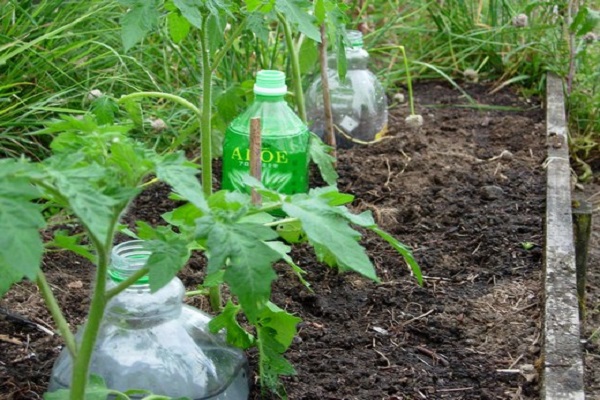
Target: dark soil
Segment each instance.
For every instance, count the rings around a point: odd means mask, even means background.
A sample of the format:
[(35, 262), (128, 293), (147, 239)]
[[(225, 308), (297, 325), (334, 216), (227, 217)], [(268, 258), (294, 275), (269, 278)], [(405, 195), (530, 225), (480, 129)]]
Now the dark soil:
[[(412, 247), (425, 276), (423, 287), (418, 286), (401, 257), (379, 238), (366, 233), (362, 241), (377, 268), (382, 283), (375, 284), (353, 274), (339, 274), (318, 263), (309, 248), (299, 247), (294, 255), (313, 287), (312, 294), (282, 267), (273, 289), (274, 302), (303, 318), (297, 337), (287, 356), (298, 372), (284, 381), (290, 399), (539, 399), (538, 359), (540, 355), (541, 309), (540, 281), (541, 277), (545, 188), (544, 110), (536, 100), (525, 100), (507, 89), (491, 96), (485, 86), (465, 87), (480, 104), (515, 107), (520, 110), (504, 111), (492, 108), (477, 111), (469, 106), (458, 92), (440, 83), (418, 85), (416, 102), (425, 122), (421, 131), (411, 131), (403, 124), (409, 108), (397, 105), (390, 112), (390, 137), (374, 145), (340, 151), (338, 167), (340, 174), (339, 189), (357, 196), (352, 206), (356, 211), (371, 210), (381, 226)], [(45, 390), (52, 364), (62, 346), (59, 336), (50, 334), (54, 326), (35, 286), (25, 281), (12, 289), (0, 302), (0, 399), (39, 399)], [(89, 303), (90, 265), (65, 253), (51, 253), (44, 260), (44, 269), (73, 327), (82, 322)], [(160, 214), (173, 206), (165, 189), (157, 186), (144, 192), (132, 207), (126, 220), (141, 219), (152, 224), (160, 224)], [(203, 278), (203, 259), (197, 258), (179, 275), (190, 289)], [(193, 305), (208, 309), (204, 298), (191, 299)], [(260, 388), (254, 385), (251, 398), (260, 399)], [(251, 368), (256, 368), (255, 354), (250, 351)]]

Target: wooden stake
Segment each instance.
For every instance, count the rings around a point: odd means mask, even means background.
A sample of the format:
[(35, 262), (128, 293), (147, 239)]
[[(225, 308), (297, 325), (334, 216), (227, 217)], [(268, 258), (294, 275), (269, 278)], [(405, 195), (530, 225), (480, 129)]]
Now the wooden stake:
[(331, 155), (335, 158), (337, 158), (336, 153), (336, 140), (332, 115), (330, 94), (329, 87), (327, 67), (328, 67), (327, 60), (327, 44), (326, 27), (324, 23), (320, 25), (321, 41), (319, 48), (320, 62), (321, 72), (321, 80), (323, 95), (323, 100), (325, 120), (325, 136), (324, 134), (325, 143), (333, 148)]
[[(256, 117), (251, 119), (250, 124), (250, 136), (249, 140), (250, 152), (250, 175), (260, 181), (261, 181), (261, 127), (260, 118)], [(259, 193), (257, 193), (255, 189), (252, 189), (251, 193), (253, 205), (261, 205), (261, 197)]]

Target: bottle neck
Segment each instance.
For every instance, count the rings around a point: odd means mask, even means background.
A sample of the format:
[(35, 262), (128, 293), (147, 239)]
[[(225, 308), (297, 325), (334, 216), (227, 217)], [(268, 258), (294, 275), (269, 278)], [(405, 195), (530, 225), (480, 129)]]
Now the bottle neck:
[(264, 102), (271, 103), (280, 102), (284, 102), (284, 95), (269, 95), (255, 94), (255, 102)]
[[(148, 281), (148, 277), (144, 276), (116, 296), (107, 304), (106, 321), (130, 329), (152, 326), (177, 317), (181, 312), (184, 293), (184, 287), (180, 280), (176, 277), (156, 292), (152, 293)], [(143, 241), (135, 240), (116, 245), (111, 255), (111, 264), (109, 270), (109, 281), (106, 285), (109, 289), (117, 285), (145, 266), (151, 254), (145, 247)]]

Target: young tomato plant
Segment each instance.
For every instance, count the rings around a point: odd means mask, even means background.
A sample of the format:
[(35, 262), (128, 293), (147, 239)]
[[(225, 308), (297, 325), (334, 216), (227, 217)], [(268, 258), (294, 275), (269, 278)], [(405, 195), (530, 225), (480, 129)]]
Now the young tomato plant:
[[(204, 286), (209, 288), (225, 283), (237, 300), (229, 300), (224, 310), (209, 325), (213, 333), (226, 328), (228, 342), (243, 348), (256, 347), (259, 353), (258, 372), (262, 386), (283, 395), (284, 391), (278, 376), (294, 374), (294, 369), (283, 356), (296, 334), (296, 325), (301, 320), (270, 302), (272, 282), (277, 278), (273, 265), (276, 261), (284, 260), (307, 286), (302, 277), (304, 271), (296, 265), (289, 254), (290, 244), (306, 242), (312, 246), (319, 261), (341, 271), (352, 271), (378, 282), (375, 270), (363, 247), (358, 242), (362, 235), (351, 226), (356, 225), (374, 232), (386, 241), (404, 257), (419, 282), (421, 278), (420, 270), (409, 249), (385, 232), (378, 228), (369, 211), (356, 216), (344, 206), (353, 200), (353, 196), (339, 192), (333, 187), (313, 189), (306, 194), (283, 195), (267, 189), (249, 175), (245, 181), (261, 195), (262, 205), (255, 205), (248, 194), (220, 191), (209, 197), (202, 207), (190, 202), (164, 215), (165, 219), (184, 234), (190, 235), (206, 253), (208, 262)], [(247, 331), (238, 323), (237, 316), (241, 312), (255, 331)], [(277, 218), (272, 215), (274, 211), (283, 211), (287, 217)]]
[[(258, 182), (248, 177), (246, 182), (261, 194), (263, 202), (260, 206), (253, 204), (249, 195), (221, 191), (205, 198), (196, 176), (197, 169), (180, 154), (159, 155), (126, 137), (128, 125), (98, 125), (93, 116), (87, 115), (81, 120), (67, 116), (47, 129), (57, 135), (52, 144), (53, 156), (37, 164), (26, 160), (0, 160), (0, 228), (5, 232), (0, 249), (0, 296), (23, 277), (36, 282), (73, 359), (73, 375), (70, 389), (53, 393), (48, 399), (83, 399), (90, 393), (115, 394), (99, 377), (89, 376), (89, 367), (94, 345), (107, 302), (143, 275), (148, 273), (151, 290), (156, 290), (168, 283), (186, 262), (191, 249), (200, 249), (206, 253), (208, 261), (205, 287), (227, 284), (236, 300), (230, 299), (222, 312), (209, 325), (215, 333), (225, 328), (229, 342), (242, 348), (257, 347), (259, 354), (259, 374), (262, 386), (283, 394), (279, 376), (293, 374), (295, 369), (282, 356), (296, 334), (296, 325), (300, 320), (271, 302), (271, 284), (277, 278), (272, 264), (283, 259), (302, 280), (303, 271), (290, 258), (291, 244), (306, 240), (313, 247), (319, 260), (342, 271), (354, 271), (372, 280), (377, 280), (375, 270), (365, 251), (358, 242), (360, 234), (350, 226), (355, 225), (374, 231), (402, 254), (420, 282), (420, 270), (408, 249), (376, 226), (370, 213), (352, 214), (344, 205), (352, 201), (353, 196), (340, 193), (333, 187), (313, 189), (309, 193), (285, 196), (266, 189)], [(57, 240), (46, 245), (62, 247), (89, 258), (96, 266), (92, 298), (81, 340), (76, 340), (39, 266), (45, 249), (38, 230), (46, 226), (40, 202), (46, 202), (75, 214), (84, 229), (92, 251), (72, 240)], [(178, 198), (188, 200), (186, 204), (166, 214), (165, 220), (178, 228), (176, 232), (164, 227), (156, 231), (143, 222), (139, 223), (138, 237), (153, 243), (154, 252), (144, 268), (114, 289), (106, 290), (107, 269), (114, 236), (122, 213), (143, 188), (150, 175), (171, 185)], [(238, 322), (237, 317), (241, 312), (254, 329), (248, 332)], [(274, 217), (270, 212), (282, 210), (286, 215), (284, 219)]]
[[(12, 284), (26, 278), (36, 283), (73, 359), (73, 372), (70, 390), (52, 395), (52, 399), (67, 398), (78, 400), (89, 397), (88, 379), (90, 362), (99, 327), (108, 301), (144, 274), (149, 274), (151, 290), (157, 290), (168, 282), (186, 262), (189, 253), (187, 243), (178, 238), (154, 238), (155, 247), (169, 248), (169, 252), (153, 254), (142, 271), (110, 291), (106, 291), (107, 271), (114, 237), (121, 215), (130, 203), (142, 190), (144, 180), (151, 175), (167, 183), (195, 204), (203, 205), (205, 201), (196, 176), (197, 169), (180, 154), (160, 155), (127, 138), (126, 134), (130, 127), (126, 125), (98, 125), (94, 116), (86, 115), (81, 120), (69, 116), (49, 127), (47, 131), (58, 134), (51, 144), (53, 155), (40, 163), (10, 159), (0, 160), (0, 228), (3, 232), (0, 249), (0, 295), (4, 294)], [(63, 208), (77, 217), (85, 232), (92, 251), (75, 240), (65, 240), (64, 236), (45, 245), (66, 248), (90, 259), (96, 267), (91, 303), (81, 338), (77, 342), (40, 266), (45, 246), (38, 231), (48, 225), (42, 215), (44, 203), (56, 208)], [(111, 392), (103, 386), (102, 381), (94, 377), (91, 390), (103, 399)]]

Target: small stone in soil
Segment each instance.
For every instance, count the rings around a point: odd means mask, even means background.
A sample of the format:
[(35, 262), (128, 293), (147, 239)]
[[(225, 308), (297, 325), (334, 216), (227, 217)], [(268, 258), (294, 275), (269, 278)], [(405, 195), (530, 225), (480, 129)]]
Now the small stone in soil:
[(493, 185), (488, 185), (487, 186), (483, 186), (480, 190), (482, 198), (486, 200), (495, 200), (501, 198), (504, 193), (503, 189), (497, 186)]

